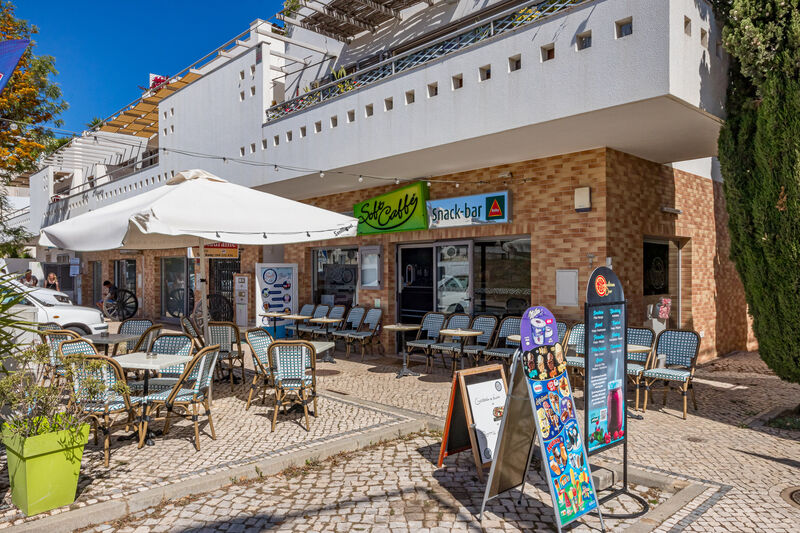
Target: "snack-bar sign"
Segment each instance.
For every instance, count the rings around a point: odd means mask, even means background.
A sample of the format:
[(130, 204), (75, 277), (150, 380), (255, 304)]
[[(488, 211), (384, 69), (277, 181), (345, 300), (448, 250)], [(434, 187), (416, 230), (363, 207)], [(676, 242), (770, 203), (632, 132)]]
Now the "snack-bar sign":
[(427, 201), (428, 224), (430, 228), (437, 228), (502, 223), (507, 223), (509, 220), (510, 200), (508, 191)]

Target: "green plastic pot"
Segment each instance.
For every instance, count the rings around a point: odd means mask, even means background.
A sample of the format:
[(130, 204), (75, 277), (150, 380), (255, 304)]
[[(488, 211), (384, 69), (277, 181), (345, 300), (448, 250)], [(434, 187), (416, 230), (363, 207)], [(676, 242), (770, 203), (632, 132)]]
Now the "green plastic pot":
[(15, 434), (4, 426), (2, 430), (2, 439), (6, 446), (9, 477), (13, 503), (26, 515), (30, 516), (72, 503), (75, 499), (83, 452), (89, 436), (89, 424), (84, 424), (78, 429), (58, 431), (25, 438)]

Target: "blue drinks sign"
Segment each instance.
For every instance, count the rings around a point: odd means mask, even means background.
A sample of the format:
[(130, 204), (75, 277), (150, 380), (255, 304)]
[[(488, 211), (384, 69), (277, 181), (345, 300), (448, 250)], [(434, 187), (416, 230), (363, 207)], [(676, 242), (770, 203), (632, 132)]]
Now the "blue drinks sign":
[(623, 442), (626, 434), (626, 416), (625, 401), (627, 337), (626, 304), (621, 283), (612, 270), (606, 267), (599, 267), (591, 274), (588, 285), (585, 312), (585, 352), (586, 356), (585, 381), (585, 421), (587, 448), (590, 454), (597, 453)]
[(584, 447), (576, 417), (576, 410), (558, 335), (555, 318), (548, 309), (539, 306), (529, 308), (525, 313), (521, 324), (522, 366), (526, 374), (539, 442), (559, 530), (599, 506), (588, 463), (588, 457)]
[(510, 202), (508, 191), (507, 191), (435, 200), (429, 200), (427, 204), (428, 226), (432, 228), (451, 227), (501, 223), (507, 223), (509, 219)]

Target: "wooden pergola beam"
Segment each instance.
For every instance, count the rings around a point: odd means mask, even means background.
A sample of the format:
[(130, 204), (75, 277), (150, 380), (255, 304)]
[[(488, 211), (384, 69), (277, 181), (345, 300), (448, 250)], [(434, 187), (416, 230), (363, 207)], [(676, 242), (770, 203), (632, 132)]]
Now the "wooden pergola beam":
[(370, 8), (383, 14), (394, 18), (401, 22), (402, 17), (399, 11), (389, 8), (379, 3), (372, 0), (354, 0), (358, 3)]
[[(377, 27), (366, 22), (338, 9), (332, 7), (318, 0), (301, 0), (301, 5), (311, 10), (334, 19), (340, 22), (354, 26), (360, 29), (374, 33)], [(312, 1), (323, 7), (320, 8), (310, 5)]]

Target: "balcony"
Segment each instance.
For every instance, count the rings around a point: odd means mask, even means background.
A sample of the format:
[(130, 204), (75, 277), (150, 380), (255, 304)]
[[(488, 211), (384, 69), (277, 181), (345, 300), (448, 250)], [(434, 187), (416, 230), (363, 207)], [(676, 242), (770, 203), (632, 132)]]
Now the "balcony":
[(266, 122), (274, 121), (288, 115), (337, 98), (351, 91), (366, 87), (395, 75), (438, 60), (450, 54), (465, 49), (492, 38), (532, 24), (579, 4), (583, 4), (594, 0), (537, 0), (521, 8), (517, 6), (501, 13), (492, 18), (474, 24), (460, 31), (403, 53), (370, 67), (339, 77), (300, 96), (271, 107), (266, 111)]

